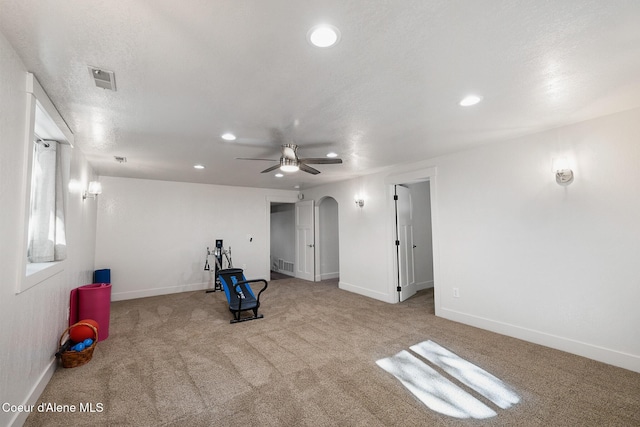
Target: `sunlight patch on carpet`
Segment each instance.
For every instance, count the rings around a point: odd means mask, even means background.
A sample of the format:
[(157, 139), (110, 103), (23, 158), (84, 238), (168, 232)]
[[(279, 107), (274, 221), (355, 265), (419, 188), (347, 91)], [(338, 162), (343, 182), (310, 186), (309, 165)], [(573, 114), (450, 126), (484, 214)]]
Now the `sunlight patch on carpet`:
[(443, 370), (456, 379), (485, 397), (502, 409), (506, 409), (519, 402), (520, 400), (519, 396), (514, 392), (504, 383), (496, 377), (437, 344), (429, 340), (410, 347), (412, 351), (426, 359)]
[(469, 418), (484, 419), (498, 415), (494, 411), (447, 379), (416, 357), (404, 350), (391, 357), (376, 361), (380, 367), (394, 376), (412, 393), (429, 408), (439, 413), (458, 418)]
[(520, 397), (503, 382), (496, 377), (437, 344), (429, 340), (411, 346), (410, 350), (424, 358), (428, 363), (409, 352), (404, 350), (391, 357), (378, 360), (376, 364), (395, 377), (415, 396), (428, 407), (437, 412), (456, 418), (466, 418), (485, 419), (498, 415), (495, 411), (433, 368), (429, 363), (441, 369), (447, 374), (490, 401), (501, 409), (506, 409), (520, 402)]

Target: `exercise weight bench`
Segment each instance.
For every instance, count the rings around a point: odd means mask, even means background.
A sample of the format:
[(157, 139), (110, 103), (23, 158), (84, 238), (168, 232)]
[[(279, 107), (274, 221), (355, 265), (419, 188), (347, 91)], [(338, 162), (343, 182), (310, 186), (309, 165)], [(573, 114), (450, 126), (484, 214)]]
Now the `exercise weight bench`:
[[(234, 317), (229, 323), (234, 323), (263, 318), (263, 314), (258, 314), (258, 310), (260, 306), (260, 296), (263, 291), (267, 289), (268, 284), (266, 280), (262, 279), (246, 280), (242, 269), (238, 268), (223, 269), (218, 271), (218, 276), (225, 292), (229, 305), (229, 309)], [(252, 283), (263, 283), (264, 287), (261, 289), (256, 297), (250, 285)], [(253, 311), (253, 317), (241, 317), (242, 311)]]

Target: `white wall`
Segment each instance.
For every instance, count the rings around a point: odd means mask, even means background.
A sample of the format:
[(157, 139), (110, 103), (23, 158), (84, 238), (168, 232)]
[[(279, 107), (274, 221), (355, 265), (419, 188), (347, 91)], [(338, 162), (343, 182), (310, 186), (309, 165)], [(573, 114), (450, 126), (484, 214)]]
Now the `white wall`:
[[(66, 328), (70, 289), (92, 282), (95, 236), (96, 206), (94, 200), (88, 200), (83, 203), (78, 189), (73, 190), (69, 196), (66, 225), (68, 252), (63, 271), (23, 292), (16, 294), (16, 283), (24, 275), (19, 266), (23, 255), (15, 249), (22, 246), (25, 218), (24, 207), (27, 194), (23, 187), (26, 167), (24, 155), (26, 108), (26, 69), (4, 36), (0, 34), (0, 130), (0, 143), (2, 150), (0, 161), (0, 296), (0, 323), (2, 327), (0, 337), (0, 403), (22, 404), (35, 402), (52, 374), (56, 365), (54, 356), (60, 336)], [(85, 185), (96, 176), (79, 150), (72, 150), (70, 179)], [(0, 425), (22, 425), (27, 415), (0, 411)]]
[[(316, 187), (305, 190), (305, 198), (318, 201), (327, 196), (334, 198), (340, 208), (338, 208), (340, 288), (391, 303), (396, 302), (395, 286), (389, 279), (389, 272), (393, 267), (392, 260), (383, 254), (392, 242), (392, 225), (388, 208), (388, 197), (392, 196), (386, 194), (385, 176), (381, 174), (374, 174), (339, 183)], [(354, 202), (354, 195), (361, 195), (365, 201), (364, 207), (360, 208)]]
[(203, 271), (207, 246), (213, 249), (216, 239), (223, 239), (225, 248), (231, 247), (234, 266), (244, 268), (247, 278), (269, 278), (269, 198), (288, 197), (295, 199), (297, 192), (289, 191), (109, 177), (102, 177), (103, 193), (99, 198), (97, 228), (96, 268), (111, 268), (112, 300), (127, 299), (213, 287), (211, 273)]
[[(435, 293), (437, 315), (575, 353), (640, 372), (640, 270), (636, 267), (640, 250), (640, 154), (640, 109), (625, 112), (466, 152), (439, 158), (346, 182), (305, 190), (307, 198), (335, 197), (342, 206), (353, 205), (354, 194), (366, 194), (365, 208), (340, 209), (340, 243), (341, 287), (392, 303), (394, 290), (390, 218), (389, 176), (405, 173), (416, 177), (429, 169), (438, 171), (432, 182)], [(566, 188), (556, 184), (552, 168), (552, 158), (566, 155), (576, 174), (575, 182)], [(460, 298), (452, 298), (452, 288), (459, 288)]]

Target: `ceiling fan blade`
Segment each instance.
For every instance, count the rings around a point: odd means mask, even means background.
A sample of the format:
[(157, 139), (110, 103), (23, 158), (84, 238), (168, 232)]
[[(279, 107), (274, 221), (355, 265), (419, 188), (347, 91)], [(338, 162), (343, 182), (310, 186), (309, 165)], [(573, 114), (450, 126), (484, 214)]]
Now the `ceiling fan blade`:
[(257, 158), (236, 158), (236, 160), (254, 160), (267, 161), (271, 161), (275, 162), (279, 161), (277, 159), (273, 159)]
[(267, 173), (277, 169), (280, 168), (280, 164), (277, 164), (264, 170), (260, 173)]
[(307, 165), (303, 163), (300, 163), (299, 166), (300, 170), (311, 174), (316, 175), (320, 173), (320, 171)]
[(304, 159), (299, 159), (299, 161), (308, 164), (342, 164), (342, 159), (336, 158), (306, 158)]

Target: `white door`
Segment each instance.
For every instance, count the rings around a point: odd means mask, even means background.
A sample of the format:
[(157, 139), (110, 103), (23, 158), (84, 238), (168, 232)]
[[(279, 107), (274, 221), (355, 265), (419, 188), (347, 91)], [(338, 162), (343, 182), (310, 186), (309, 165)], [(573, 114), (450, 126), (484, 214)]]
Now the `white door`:
[(410, 190), (403, 186), (395, 185), (395, 193), (397, 197), (396, 204), (397, 238), (396, 238), (399, 243), (397, 247), (398, 269), (398, 277), (399, 299), (403, 301), (416, 293), (416, 288), (414, 264), (414, 250), (412, 210)]
[(295, 212), (296, 245), (295, 268), (295, 276), (305, 280), (314, 281), (315, 275), (315, 248), (314, 225), (314, 200), (309, 200), (296, 203)]

